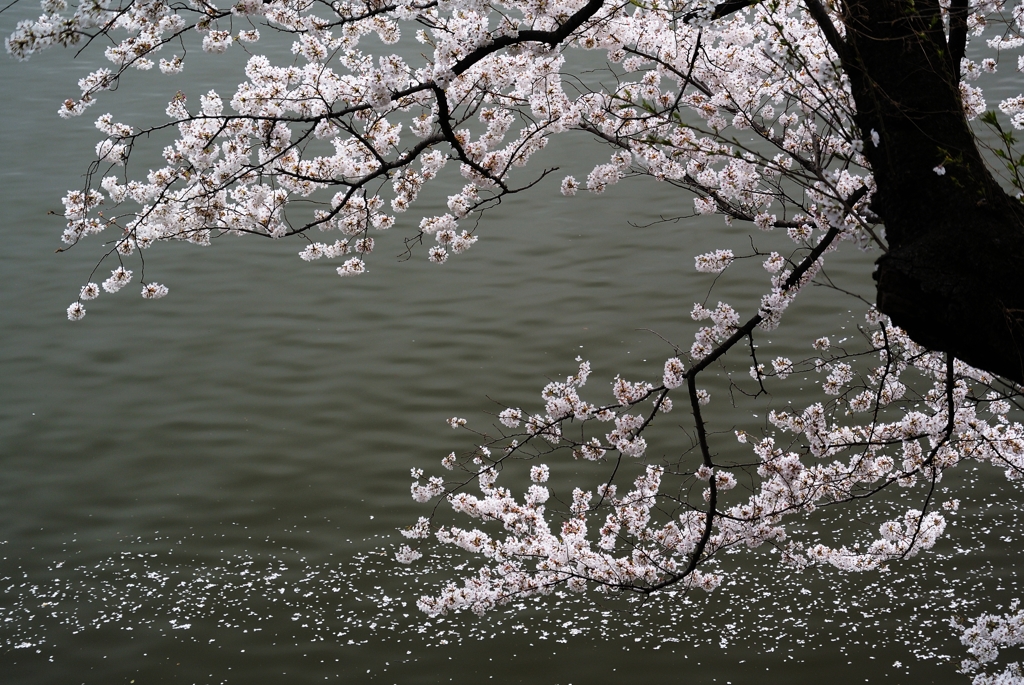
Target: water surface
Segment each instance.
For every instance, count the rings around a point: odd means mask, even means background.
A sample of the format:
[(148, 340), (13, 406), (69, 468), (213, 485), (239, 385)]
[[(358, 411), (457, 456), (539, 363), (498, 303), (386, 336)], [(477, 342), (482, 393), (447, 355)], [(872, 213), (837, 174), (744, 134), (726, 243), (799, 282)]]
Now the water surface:
[[(55, 111), (87, 67), (53, 51), (24, 64), (0, 61), (0, 192), (4, 246), (0, 259), (0, 665), (6, 683), (117, 683), (476, 682), (602, 683), (642, 673), (653, 682), (749, 682), (760, 675), (775, 680), (964, 682), (952, 665), (965, 655), (946, 624), (951, 616), (988, 612), (1017, 594), (1020, 491), (981, 469), (946, 479), (964, 503), (951, 535), (934, 552), (880, 574), (846, 578), (825, 570), (792, 575), (745, 553), (726, 561), (743, 569), (714, 597), (665, 594), (642, 603), (571, 595), (526, 602), (484, 618), (465, 616), (430, 621), (414, 609), (415, 598), (454, 575), (461, 560), (438, 556), (410, 570), (389, 560), (401, 528), (425, 512), (409, 498), (409, 468), (437, 471), (440, 457), (470, 444), (443, 422), (454, 414), (488, 426), (497, 401), (534, 408), (545, 380), (572, 372), (577, 354), (593, 361), (595, 397), (605, 398), (611, 377), (657, 377), (671, 350), (661, 336), (687, 347), (695, 330), (688, 311), (708, 294), (709, 278), (692, 272), (693, 254), (720, 247), (749, 248), (748, 230), (711, 221), (657, 222), (689, 211), (690, 199), (669, 187), (642, 181), (621, 184), (600, 197), (562, 198), (553, 180), (489, 213), (473, 250), (439, 269), (419, 255), (400, 261), (402, 225), (383, 238), (365, 277), (341, 281), (327, 264), (308, 265), (297, 258), (298, 241), (226, 240), (206, 249), (181, 244), (149, 253), (148, 275), (172, 288), (169, 298), (146, 303), (130, 288), (92, 303), (85, 321), (72, 326), (63, 315), (100, 254), (95, 240), (58, 255), (62, 194), (79, 183), (97, 139), (92, 123), (106, 102), (72, 123), (59, 120)], [(834, 317), (829, 332), (852, 335), (861, 313), (844, 297), (815, 290), (793, 309), (769, 349), (802, 356), (825, 316)], [(150, 79), (108, 97), (109, 107), (152, 118), (179, 87), (193, 99), (213, 85), (226, 89), (239, 57), (179, 79)], [(548, 159), (580, 177), (609, 151), (578, 139), (552, 145)], [(754, 271), (720, 281), (712, 295), (751, 313), (767, 277)], [(846, 249), (828, 267), (836, 280), (871, 298), (870, 256)], [(764, 420), (721, 407), (720, 426)], [(437, 198), (401, 218), (410, 224), (439, 207)], [(758, 247), (772, 250), (774, 238), (756, 235)]]

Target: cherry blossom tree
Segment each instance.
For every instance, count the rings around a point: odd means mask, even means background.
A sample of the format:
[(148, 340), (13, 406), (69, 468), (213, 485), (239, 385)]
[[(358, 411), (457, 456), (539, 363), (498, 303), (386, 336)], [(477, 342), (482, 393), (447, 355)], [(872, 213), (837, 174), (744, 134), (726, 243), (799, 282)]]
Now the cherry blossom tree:
[[(728, 0), (720, 4), (686, 0), (429, 1), (167, 0), (44, 0), (41, 18), (20, 23), (5, 44), (18, 60), (53, 45), (102, 48), (111, 66), (88, 73), (58, 111), (63, 118), (82, 115), (115, 87), (131, 87), (135, 70), (177, 73), (188, 68), (187, 47), (198, 42), (207, 53), (275, 47), (285, 35), (291, 55), (251, 54), (235, 93), (210, 92), (192, 104), (180, 92), (168, 101), (166, 124), (139, 128), (105, 113), (95, 121), (102, 136), (84, 185), (64, 197), (67, 248), (102, 234), (97, 270), (111, 276), (86, 283), (66, 315), (80, 321), (86, 302), (139, 281), (143, 298), (162, 298), (169, 288), (146, 279), (141, 254), (166, 241), (200, 244), (246, 234), (302, 242), (302, 260), (337, 259), (340, 277), (362, 275), (384, 231), (401, 232), (407, 251), (441, 265), (469, 250), (487, 228), (480, 216), (512, 194), (544, 191), (551, 170), (532, 160), (555, 134), (584, 133), (613, 150), (584, 180), (562, 177), (562, 194), (595, 193), (635, 175), (672, 185), (693, 202), (693, 215), (712, 215), (784, 236), (788, 250), (739, 254), (725, 249), (694, 256), (696, 271), (721, 275), (739, 258), (758, 258), (767, 274), (757, 311), (743, 315), (727, 302), (695, 304), (691, 317), (700, 324), (692, 344), (675, 347), (657, 379), (614, 379), (611, 397), (583, 398), (591, 367), (582, 358), (570, 376), (545, 386), (537, 410), (506, 406), (486, 432), (452, 418), (452, 427), (474, 429), (474, 448), (441, 461), (451, 477), (413, 472), (412, 496), (437, 505), (404, 534), (462, 548), (480, 559), (479, 571), (419, 601), (429, 615), (467, 608), (480, 613), (513, 599), (554, 589), (651, 592), (670, 586), (713, 590), (723, 581), (714, 564), (721, 552), (742, 546), (773, 549), (784, 566), (826, 564), (847, 572), (874, 570), (935, 545), (957, 501), (936, 501), (943, 473), (965, 462), (989, 462), (1015, 481), (1024, 476), (1024, 426), (1020, 422), (1024, 322), (1024, 186), (1013, 131), (1024, 127), (1024, 95), (989, 104), (981, 85), (987, 74), (1024, 67), (1008, 53), (1024, 45), (1024, 2), (1011, 8), (1000, 0), (899, 2), (892, 0)], [(861, 349), (842, 348), (825, 335), (810, 335), (807, 359), (758, 359), (756, 339), (780, 325), (787, 309), (839, 248), (876, 251), (877, 300), (867, 312)], [(745, 450), (743, 459), (726, 458), (704, 374), (726, 363), (749, 365), (748, 395), (757, 399), (792, 375), (820, 374), (819, 394), (798, 409), (771, 412), (766, 429), (729, 433)], [(833, 539), (808, 538), (791, 527), (819, 510), (887, 497), (916, 503), (859, 540), (837, 530)], [(1010, 615), (964, 629), (973, 669), (1016, 639)], [(650, 428), (678, 404), (693, 440), (668, 458), (646, 444)], [(593, 464), (599, 485), (558, 490), (549, 464), (564, 454)], [(426, 185), (459, 179), (442, 215), (417, 216), (413, 207)], [(134, 176), (133, 154), (163, 137), (163, 165)], [(531, 481), (520, 497), (497, 480), (522, 461)], [(594, 80), (580, 65), (602, 58), (606, 80)], [(412, 563), (422, 552), (403, 545), (397, 560)]]

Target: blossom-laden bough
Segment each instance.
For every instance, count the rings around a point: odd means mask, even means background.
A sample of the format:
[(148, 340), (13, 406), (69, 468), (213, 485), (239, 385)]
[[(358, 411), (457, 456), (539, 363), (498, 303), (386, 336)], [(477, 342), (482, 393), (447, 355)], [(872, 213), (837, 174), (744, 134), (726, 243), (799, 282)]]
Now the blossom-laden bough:
[[(468, 458), (447, 457), (444, 467), (467, 469), (472, 479), (416, 478), (412, 495), (421, 501), (440, 498), (460, 513), (490, 522), (502, 532), (435, 526), (426, 517), (406, 532), (464, 548), (486, 560), (479, 574), (420, 602), (431, 615), (465, 607), (481, 612), (519, 595), (547, 592), (557, 585), (650, 592), (674, 584), (713, 590), (721, 576), (707, 565), (724, 549), (772, 545), (786, 565), (827, 563), (846, 571), (874, 569), (932, 546), (945, 526), (934, 487), (945, 471), (967, 460), (992, 462), (1014, 479), (1021, 477), (1024, 428), (1010, 416), (1019, 406), (1024, 328), (1024, 208), (995, 179), (969, 123), (980, 118), (996, 131), (1005, 184), (1024, 192), (1015, 141), (989, 107), (979, 79), (1006, 67), (1005, 53), (1023, 46), (1024, 3), (1009, 8), (1000, 0), (922, 0), (910, 6), (888, 0), (727, 0), (719, 4), (680, 0), (364, 0), (261, 0), (169, 2), (164, 0), (43, 0), (44, 16), (18, 25), (5, 46), (19, 60), (53, 45), (103, 48), (112, 66), (87, 74), (59, 114), (80, 116), (112, 89), (130, 84), (132, 70), (180, 73), (191, 41), (213, 54), (289, 39), (291, 54), (279, 60), (253, 53), (233, 95), (211, 91), (191, 105), (180, 91), (167, 104), (167, 123), (136, 128), (104, 113), (95, 123), (103, 135), (83, 186), (64, 197), (67, 246), (99, 233), (109, 236), (94, 273), (113, 267), (101, 286), (89, 279), (66, 314), (80, 321), (86, 302), (129, 285), (137, 269), (146, 299), (164, 297), (168, 287), (146, 280), (142, 253), (167, 240), (205, 245), (228, 236), (297, 237), (303, 260), (337, 259), (340, 277), (364, 274), (372, 252), (430, 185), (455, 175), (461, 188), (447, 196), (448, 213), (423, 217), (403, 237), (406, 249), (441, 265), (477, 242), (480, 215), (509, 196), (533, 188), (556, 169), (524, 170), (555, 134), (581, 131), (613, 149), (583, 180), (564, 175), (560, 191), (599, 193), (628, 176), (647, 176), (689, 194), (695, 215), (713, 215), (787, 236), (788, 246), (761, 256), (770, 279), (756, 313), (745, 320), (728, 302), (692, 310), (701, 327), (688, 351), (676, 350), (659, 382), (614, 382), (614, 402), (593, 405), (579, 397), (590, 367), (544, 389), (542, 414), (509, 407), (498, 416), (507, 434), (487, 439)], [(754, 337), (779, 325), (787, 308), (842, 243), (879, 252), (877, 305), (865, 330), (874, 367), (817, 336), (814, 360), (758, 362)], [(751, 449), (747, 462), (725, 463), (710, 442), (707, 390), (697, 386), (700, 373), (748, 349), (755, 395), (792, 375), (820, 371), (825, 399), (796, 412), (771, 413), (772, 434), (736, 434)], [(803, 543), (787, 534), (786, 518), (887, 493), (896, 487), (922, 493), (917, 507), (881, 527), (878, 538), (862, 547)], [(558, 514), (552, 506), (547, 456), (563, 448), (607, 471), (601, 487), (575, 490)], [(644, 432), (675, 403), (686, 405), (695, 448), (677, 459), (652, 458)], [(521, 499), (496, 482), (500, 471), (518, 457), (530, 458), (532, 483)], [(163, 165), (132, 177), (135, 151), (163, 135)], [(725, 249), (696, 256), (697, 271), (722, 274), (738, 257)], [(997, 104), (1014, 128), (1024, 128), (1024, 95)], [(966, 58), (967, 43), (995, 27), (988, 59)], [(631, 482), (621, 483), (625, 463), (644, 466)], [(414, 32), (419, 45), (404, 50), (403, 32)], [(420, 552), (404, 546), (399, 560), (413, 561)], [(468, 493), (469, 480), (477, 480), (483, 496)]]
[[(961, 665), (962, 672), (973, 673), (983, 665), (995, 661), (999, 655), (999, 650), (1024, 644), (1024, 610), (1020, 610), (1019, 600), (1015, 600), (1010, 603), (1008, 612), (1001, 615), (983, 614), (975, 619), (972, 625), (966, 625), (954, 618), (952, 622), (953, 627), (961, 632), (961, 641), (969, 650), (971, 658), (964, 660)], [(1024, 676), (1020, 663), (1011, 661), (1001, 672), (993, 674), (980, 673), (973, 678), (973, 685), (1013, 685), (1021, 682)]]
[[(467, 474), (461, 478), (424, 477), (422, 470), (413, 470), (412, 497), (422, 503), (438, 498), (455, 512), (481, 520), (483, 528), (438, 525), (425, 517), (402, 533), (413, 540), (435, 537), (440, 543), (457, 546), (487, 560), (477, 575), (446, 586), (439, 595), (420, 598), (420, 609), (432, 615), (467, 609), (482, 613), (523, 596), (546, 594), (563, 585), (573, 590), (652, 592), (673, 585), (713, 591), (723, 578), (715, 569), (720, 553), (738, 547), (773, 549), (782, 565), (799, 569), (822, 563), (850, 573), (875, 570), (934, 546), (946, 528), (944, 514), (958, 510), (958, 500), (937, 501), (937, 486), (945, 472), (967, 462), (984, 462), (1001, 469), (1010, 481), (1024, 480), (1024, 425), (1007, 417), (1021, 406), (1018, 389), (946, 355), (925, 350), (872, 308), (863, 330), (869, 349), (855, 352), (819, 337), (811, 346), (817, 353), (797, 363), (787, 358), (774, 358), (771, 371), (757, 361), (752, 332), (765, 319), (762, 311), (742, 324), (729, 306), (720, 302), (714, 313), (695, 305), (693, 318), (714, 317), (722, 322), (696, 336), (724, 338), (704, 359), (686, 364), (678, 356), (667, 360), (660, 383), (614, 379), (611, 403), (591, 403), (579, 395), (592, 370), (582, 359), (577, 373), (543, 388), (544, 411), (532, 414), (517, 407), (504, 408), (497, 416), (502, 428), (461, 458), (453, 453), (441, 461), (445, 469)], [(770, 412), (765, 436), (735, 430), (735, 439), (750, 451), (742, 458), (710, 443), (707, 417), (710, 394), (698, 386), (698, 377), (718, 358), (734, 347), (749, 347), (754, 397), (792, 374), (817, 374), (821, 400), (795, 410)], [(802, 522), (814, 511), (857, 504), (899, 490), (891, 505), (915, 496), (920, 506), (880, 525), (876, 539), (851, 544), (806, 543)], [(688, 409), (686, 420), (696, 438), (695, 448), (671, 458), (648, 447), (644, 431), (680, 403)], [(591, 489), (574, 488), (564, 501), (550, 490), (551, 463), (562, 455), (599, 464), (603, 482)], [(521, 459), (530, 463), (530, 485), (521, 498), (497, 483), (500, 474)], [(398, 553), (399, 562), (412, 563), (420, 554), (407, 544)], [(790, 535), (786, 519), (795, 519), (802, 535)], [(452, 428), (469, 428), (464, 419), (452, 418)], [(850, 531), (841, 527), (833, 537), (848, 538)], [(622, 473), (640, 470), (631, 482)], [(470, 493), (475, 481), (481, 495)]]

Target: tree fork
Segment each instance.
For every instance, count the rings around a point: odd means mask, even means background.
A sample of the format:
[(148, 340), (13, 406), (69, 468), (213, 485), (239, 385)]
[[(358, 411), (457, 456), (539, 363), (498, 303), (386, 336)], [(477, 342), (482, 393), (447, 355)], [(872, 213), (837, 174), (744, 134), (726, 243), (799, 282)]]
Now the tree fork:
[[(851, 0), (843, 5), (842, 19), (847, 29), (841, 59), (850, 79), (860, 127), (877, 188), (874, 204), (885, 223), (889, 251), (876, 262), (877, 306), (921, 345), (954, 355), (972, 365), (1024, 384), (1024, 206), (1000, 187), (982, 157), (964, 112), (959, 83), (960, 32), (957, 23), (947, 44), (938, 1), (926, 0), (913, 3), (897, 0)], [(877, 131), (880, 142), (875, 146), (870, 132)]]
[[(1024, 385), (1024, 205), (1001, 188), (981, 156), (965, 113), (960, 91), (960, 64), (967, 38), (967, 2), (951, 0), (948, 39), (937, 0), (847, 0), (840, 11), (847, 33), (842, 40), (819, 0), (805, 0), (806, 7), (836, 52), (851, 82), (858, 123), (877, 188), (871, 207), (884, 221), (889, 251), (876, 262), (877, 306), (921, 345), (953, 355), (974, 366)], [(712, 18), (720, 18), (754, 4), (756, 0), (728, 0), (717, 5)], [(872, 141), (872, 131), (880, 136), (877, 148)]]

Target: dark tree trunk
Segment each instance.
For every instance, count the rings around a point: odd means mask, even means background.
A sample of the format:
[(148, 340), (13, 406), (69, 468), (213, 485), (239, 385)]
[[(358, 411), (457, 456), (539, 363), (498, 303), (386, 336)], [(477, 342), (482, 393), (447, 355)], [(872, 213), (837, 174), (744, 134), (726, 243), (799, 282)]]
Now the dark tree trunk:
[[(877, 261), (877, 306), (923, 346), (949, 353), (969, 364), (1024, 384), (1024, 204), (1004, 193), (982, 158), (962, 106), (959, 85), (960, 32), (955, 27), (947, 44), (937, 0), (850, 0), (842, 6), (846, 35), (840, 47), (842, 63), (849, 76), (858, 112), (857, 119), (878, 189), (873, 205), (885, 223), (889, 252)], [(879, 133), (880, 145), (872, 145), (870, 131)], [(940, 176), (932, 169), (941, 166), (946, 172)]]

